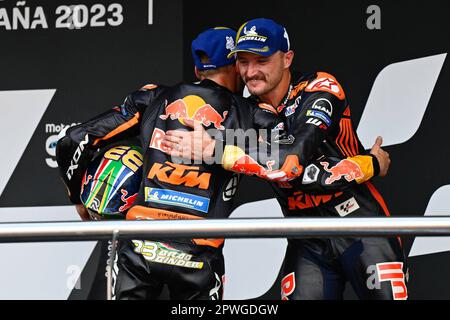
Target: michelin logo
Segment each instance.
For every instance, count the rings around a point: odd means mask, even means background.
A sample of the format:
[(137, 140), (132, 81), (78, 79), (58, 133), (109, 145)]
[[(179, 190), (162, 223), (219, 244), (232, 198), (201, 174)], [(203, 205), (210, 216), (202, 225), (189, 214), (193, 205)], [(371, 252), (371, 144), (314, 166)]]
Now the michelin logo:
[(253, 41), (266, 42), (267, 38), (268, 37), (258, 35), (257, 31), (256, 30), (256, 26), (252, 26), (249, 31), (245, 25), (243, 32), (245, 35), (239, 37), (238, 41), (237, 42), (238, 44), (242, 42), (243, 41)]
[(233, 51), (235, 48), (234, 41), (233, 37), (229, 36), (226, 36), (226, 49), (231, 50), (229, 51)]
[(210, 200), (207, 198), (191, 194), (174, 191), (165, 189), (153, 188), (145, 187), (145, 202), (152, 202), (181, 207), (188, 208), (198, 211), (202, 212), (207, 213), (208, 211)]

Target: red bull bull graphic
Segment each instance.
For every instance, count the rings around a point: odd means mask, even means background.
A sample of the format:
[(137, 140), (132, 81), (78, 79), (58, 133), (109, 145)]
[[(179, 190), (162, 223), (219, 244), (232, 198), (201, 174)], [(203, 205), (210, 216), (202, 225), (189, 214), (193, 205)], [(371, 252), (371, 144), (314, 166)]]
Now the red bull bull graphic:
[(266, 162), (267, 169), (258, 163), (255, 159), (248, 155), (239, 147), (227, 145), (224, 150), (222, 161), (222, 165), (226, 170), (230, 170), (238, 173), (242, 173), (248, 175), (256, 175), (264, 179), (277, 182), (284, 182), (289, 181), (301, 175), (303, 170), (301, 165), (299, 164), (298, 157), (294, 155), (287, 156), (281, 169), (273, 170), (273, 166), (276, 164), (276, 160), (270, 160)]
[(224, 111), (222, 115), (217, 112), (215, 108), (208, 104), (200, 97), (193, 95), (191, 95), (175, 101), (166, 106), (165, 110), (165, 114), (158, 116), (163, 120), (171, 119), (172, 120), (179, 120), (185, 126), (184, 119), (188, 119), (201, 122), (206, 128), (213, 124), (216, 129), (223, 130), (226, 128), (222, 125), (229, 111)]
[(124, 189), (121, 189), (121, 193), (122, 193), (121, 199), (124, 204), (119, 209), (120, 212), (123, 212), (127, 210), (132, 206), (136, 199), (138, 195), (138, 193), (136, 193), (127, 197), (128, 193), (128, 191)]
[(225, 119), (227, 114), (228, 114), (228, 111), (224, 111), (222, 117), (211, 105), (207, 104), (198, 109), (192, 118), (193, 120), (201, 122), (205, 127), (209, 127), (212, 123), (216, 129), (223, 130), (225, 129), (222, 123)]
[(320, 163), (328, 173), (332, 175), (325, 180), (325, 184), (329, 185), (336, 181), (340, 180), (343, 176), (348, 182), (354, 181), (352, 180), (360, 179), (364, 178), (364, 174), (359, 164), (353, 161), (346, 159), (341, 160), (341, 161), (331, 168), (329, 168), (329, 162), (320, 162)]
[(181, 119), (188, 118), (187, 111), (187, 106), (183, 100), (179, 99), (169, 104), (165, 109), (165, 113), (164, 115), (160, 115), (160, 118), (164, 120), (168, 119), (170, 117), (171, 120)]

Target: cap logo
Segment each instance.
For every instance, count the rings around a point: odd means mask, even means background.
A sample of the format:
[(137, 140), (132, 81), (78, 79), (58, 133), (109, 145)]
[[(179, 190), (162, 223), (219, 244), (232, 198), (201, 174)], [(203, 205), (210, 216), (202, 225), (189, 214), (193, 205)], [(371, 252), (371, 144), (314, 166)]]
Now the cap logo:
[(239, 37), (237, 43), (238, 44), (242, 42), (243, 41), (253, 41), (266, 42), (267, 38), (267, 37), (259, 35), (258, 34), (256, 31), (256, 26), (252, 26), (249, 31), (245, 28), (247, 27), (245, 25), (243, 32), (245, 35)]
[(226, 36), (226, 49), (231, 50), (229, 51), (233, 51), (235, 48), (234, 41), (233, 37), (229, 36)]
[(244, 31), (243, 31), (245, 35), (256, 35), (256, 36), (258, 35), (256, 31), (256, 26), (251, 27), (250, 31), (247, 31), (246, 26), (244, 27)]

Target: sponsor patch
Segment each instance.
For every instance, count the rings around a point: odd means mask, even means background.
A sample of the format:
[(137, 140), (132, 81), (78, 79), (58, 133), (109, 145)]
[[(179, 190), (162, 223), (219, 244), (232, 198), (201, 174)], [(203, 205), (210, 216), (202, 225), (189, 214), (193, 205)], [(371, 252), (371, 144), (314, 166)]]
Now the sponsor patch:
[(294, 291), (296, 286), (295, 281), (295, 273), (293, 272), (284, 277), (281, 282), (281, 296), (282, 300), (289, 300), (289, 298), (288, 298)]
[(146, 260), (154, 263), (158, 263), (193, 269), (202, 269), (205, 262), (197, 261), (192, 261), (192, 255), (172, 247), (167, 244), (159, 242), (146, 241), (136, 240), (132, 240), (135, 247), (134, 251), (137, 253), (142, 255)]
[(153, 148), (161, 151), (164, 152), (163, 148), (161, 147), (161, 143), (165, 135), (165, 133), (163, 130), (156, 128), (155, 128), (152, 134), (151, 140), (150, 143), (149, 148)]
[(223, 200), (226, 201), (226, 202), (231, 200), (234, 196), (237, 190), (238, 185), (239, 181), (239, 175), (235, 173), (226, 186), (224, 191), (223, 194)]
[(317, 181), (320, 170), (318, 167), (313, 164), (312, 164), (307, 167), (306, 168), (303, 177), (302, 184), (309, 184), (313, 183)]
[(306, 194), (301, 191), (297, 191), (292, 194), (292, 196), (288, 198), (288, 207), (290, 211), (302, 210), (319, 206), (328, 202), (335, 198), (340, 196), (344, 193), (340, 192), (335, 194), (321, 195), (314, 195)]
[(305, 122), (308, 124), (312, 124), (318, 127), (321, 127), (323, 124), (323, 122), (317, 119), (311, 118), (310, 118)]
[(389, 281), (391, 284), (393, 296), (393, 300), (407, 300), (408, 296), (407, 289), (405, 281), (405, 276), (403, 272), (403, 262), (389, 262), (387, 263), (380, 263), (376, 264), (378, 279), (379, 282)]
[(174, 206), (187, 208), (202, 212), (207, 213), (209, 207), (210, 199), (192, 194), (184, 193), (166, 189), (153, 188), (145, 187), (145, 202), (152, 202), (164, 204)]
[(214, 107), (206, 103), (204, 99), (199, 96), (193, 95), (188, 95), (169, 104), (165, 108), (165, 113), (159, 116), (160, 119), (165, 120), (169, 119), (174, 120), (179, 120), (180, 124), (186, 125), (183, 120), (188, 119), (201, 122), (203, 126), (208, 127), (213, 124), (216, 129), (223, 130), (226, 128), (222, 125), (229, 111), (224, 111), (221, 116)]
[(301, 98), (302, 97), (298, 97), (297, 99), (296, 97), (294, 104), (291, 105), (286, 107), (285, 114), (286, 117), (290, 116), (294, 114), (300, 102)]
[(332, 174), (325, 180), (325, 184), (329, 185), (336, 181), (340, 180), (343, 176), (348, 182), (350, 182), (356, 179), (360, 179), (364, 177), (364, 173), (358, 163), (355, 162), (348, 159), (343, 159), (333, 167), (329, 168), (329, 162), (319, 162), (324, 168), (324, 170)]
[(335, 207), (336, 210), (341, 217), (343, 217), (355, 211), (360, 208), (355, 198), (353, 197), (348, 200)]
[(148, 179), (156, 179), (161, 182), (165, 182), (174, 185), (183, 185), (187, 187), (204, 189), (205, 190), (209, 188), (211, 173), (205, 172), (200, 172), (200, 167), (177, 164), (167, 161), (163, 164), (159, 163), (154, 163), (148, 174)]
[(320, 111), (310, 110), (308, 110), (306, 115), (309, 117), (315, 117), (322, 120), (323, 121), (329, 126), (331, 125), (331, 119), (324, 113)]
[(330, 118), (332, 115), (333, 110), (331, 102), (327, 99), (323, 98), (320, 98), (315, 101), (311, 108), (326, 113)]
[(277, 124), (272, 130), (272, 131), (283, 130), (284, 130), (285, 126), (284, 127), (284, 122), (281, 122)]

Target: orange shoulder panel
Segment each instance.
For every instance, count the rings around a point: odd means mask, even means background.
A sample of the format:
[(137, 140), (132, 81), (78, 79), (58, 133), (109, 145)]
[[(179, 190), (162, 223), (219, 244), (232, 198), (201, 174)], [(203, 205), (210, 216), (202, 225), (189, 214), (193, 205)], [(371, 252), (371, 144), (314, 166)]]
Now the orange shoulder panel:
[(305, 90), (305, 91), (310, 92), (322, 91), (330, 93), (336, 96), (338, 99), (343, 100), (345, 99), (345, 94), (341, 86), (334, 76), (330, 74), (323, 72), (317, 72), (317, 78), (309, 83)]

